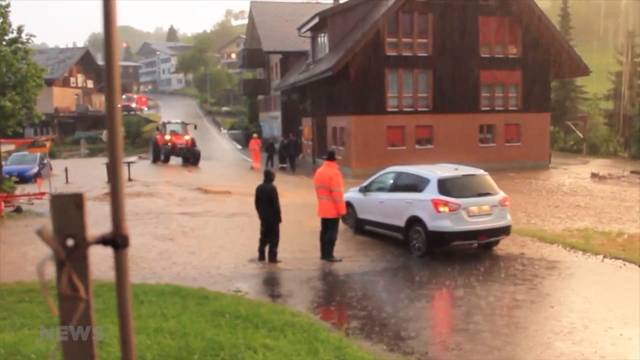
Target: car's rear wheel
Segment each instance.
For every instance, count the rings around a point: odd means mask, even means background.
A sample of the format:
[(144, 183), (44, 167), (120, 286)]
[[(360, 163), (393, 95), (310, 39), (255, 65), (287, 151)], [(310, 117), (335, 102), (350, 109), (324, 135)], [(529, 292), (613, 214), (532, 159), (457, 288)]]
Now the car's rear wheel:
[(347, 213), (343, 216), (342, 220), (345, 225), (352, 231), (355, 233), (358, 233), (362, 231), (360, 221), (358, 218), (357, 213), (353, 205), (349, 204), (348, 206), (347, 204)]
[(498, 241), (482, 244), (477, 247), (481, 250), (488, 251), (492, 251), (495, 247), (499, 245), (500, 241), (499, 239)]
[(429, 249), (428, 233), (425, 226), (421, 222), (415, 221), (409, 225), (406, 235), (410, 250), (411, 254), (417, 257), (423, 257), (428, 253)]

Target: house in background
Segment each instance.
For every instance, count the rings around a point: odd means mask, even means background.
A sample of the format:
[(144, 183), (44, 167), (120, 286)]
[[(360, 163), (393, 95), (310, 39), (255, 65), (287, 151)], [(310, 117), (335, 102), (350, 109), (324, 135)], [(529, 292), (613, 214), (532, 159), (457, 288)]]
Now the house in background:
[[(294, 99), (303, 123), (303, 137), (306, 154), (317, 159), (330, 148), (336, 148), (343, 166), (355, 173), (368, 173), (392, 164), (454, 162), (490, 168), (547, 167), (550, 156), (550, 84), (553, 79), (587, 76), (591, 71), (533, 0), (466, 0), (448, 1), (426, 0), (351, 0), (322, 10), (295, 26), (311, 55), (309, 60), (299, 59), (274, 87), (288, 99)], [(286, 117), (282, 118), (293, 123), (284, 126), (297, 126), (299, 119)]]
[(254, 72), (252, 78), (245, 77), (241, 82), (242, 94), (258, 100), (258, 109), (249, 109), (259, 113), (258, 117), (261, 125), (263, 138), (277, 137), (291, 133), (299, 134), (299, 107), (290, 99), (281, 97), (280, 91), (276, 89), (282, 77), (291, 71), (295, 70), (294, 65), (303, 64), (307, 61), (310, 51), (308, 39), (298, 36), (297, 26), (317, 12), (329, 8), (331, 4), (324, 3), (251, 1), (244, 48), (241, 52), (240, 67)]
[(217, 55), (220, 61), (221, 66), (230, 72), (236, 74), (242, 72), (239, 68), (239, 54), (242, 49), (244, 45), (245, 37), (244, 35), (239, 35), (234, 37), (216, 50)]
[(179, 55), (191, 49), (192, 45), (173, 42), (144, 42), (136, 54), (140, 59), (140, 91), (153, 91), (168, 92), (181, 89), (186, 86), (186, 79), (185, 74), (176, 72), (176, 69)]
[[(122, 61), (120, 62), (121, 80), (121, 94), (130, 93), (138, 93), (140, 90), (140, 69), (142, 65), (136, 62)], [(103, 69), (104, 74), (104, 62), (99, 61), (99, 63)]]
[(104, 94), (99, 89), (103, 80), (102, 69), (88, 48), (82, 47), (75, 47), (71, 48), (53, 48), (32, 50), (32, 59), (45, 70), (44, 85), (38, 97), (36, 107), (37, 111), (44, 115), (44, 121), (36, 125), (25, 127), (25, 136), (37, 136), (55, 134), (60, 138), (73, 135), (77, 131), (87, 131), (97, 129), (104, 129), (105, 121), (105, 101)]

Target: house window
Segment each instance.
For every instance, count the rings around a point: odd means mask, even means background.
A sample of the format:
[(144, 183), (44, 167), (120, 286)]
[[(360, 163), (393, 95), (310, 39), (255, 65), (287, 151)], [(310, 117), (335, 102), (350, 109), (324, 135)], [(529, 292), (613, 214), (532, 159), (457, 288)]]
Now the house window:
[(427, 55), (431, 53), (432, 31), (432, 18), (430, 14), (422, 12), (408, 11), (401, 11), (389, 17), (386, 26), (386, 53), (390, 55)]
[(416, 144), (415, 144), (417, 148), (426, 148), (433, 147), (433, 126), (429, 125), (421, 125), (416, 127)]
[(386, 129), (387, 144), (387, 148), (393, 149), (394, 148), (406, 148), (405, 139), (405, 126), (388, 126)]
[(314, 43), (313, 50), (314, 60), (318, 60), (328, 53), (329, 48), (328, 41), (328, 37), (326, 32), (321, 32), (314, 35)]
[(402, 71), (403, 76), (402, 77), (402, 110), (415, 110), (414, 99), (414, 92), (413, 71), (407, 70), (409, 71)]
[(482, 145), (495, 145), (495, 125), (493, 124), (481, 124), (479, 127), (479, 144)]
[(514, 19), (510, 17), (500, 16), (480, 16), (478, 20), (479, 30), (480, 55), (484, 57), (502, 57), (506, 56), (513, 57), (518, 57), (521, 53), (521, 28), (519, 23)]
[(424, 69), (386, 69), (387, 105), (387, 111), (413, 111), (417, 110), (424, 111), (431, 109), (432, 99), (431, 94), (432, 80), (432, 74), (430, 70)]
[(521, 142), (521, 133), (520, 124), (505, 124), (505, 144), (520, 144)]
[(332, 133), (331, 131), (332, 137), (332, 146), (335, 147), (339, 147), (338, 140), (338, 127), (334, 127), (336, 126), (332, 127)]
[(517, 70), (507, 70), (503, 71), (487, 70), (480, 71), (480, 106), (481, 110), (517, 110), (521, 109), (521, 71)]
[(399, 110), (399, 78), (398, 73), (399, 75), (399, 70), (395, 69), (388, 69), (387, 72), (387, 110)]

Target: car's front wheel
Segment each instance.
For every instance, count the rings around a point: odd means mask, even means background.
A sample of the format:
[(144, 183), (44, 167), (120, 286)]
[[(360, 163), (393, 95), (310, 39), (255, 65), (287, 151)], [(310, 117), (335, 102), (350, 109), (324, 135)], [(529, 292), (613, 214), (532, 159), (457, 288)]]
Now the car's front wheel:
[(411, 254), (417, 257), (423, 257), (428, 253), (429, 249), (428, 233), (425, 226), (419, 222), (416, 221), (409, 225), (406, 235), (410, 250)]
[(359, 233), (361, 230), (361, 226), (357, 213), (355, 209), (351, 204), (347, 205), (347, 213), (342, 217), (343, 222), (349, 229), (355, 233)]

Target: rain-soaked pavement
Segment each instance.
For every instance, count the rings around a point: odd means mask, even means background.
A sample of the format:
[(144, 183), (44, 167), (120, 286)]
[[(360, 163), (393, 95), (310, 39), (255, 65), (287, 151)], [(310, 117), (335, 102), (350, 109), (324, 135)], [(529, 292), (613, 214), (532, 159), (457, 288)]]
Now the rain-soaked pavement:
[[(450, 252), (419, 260), (411, 258), (401, 243), (370, 235), (356, 236), (341, 228), (337, 252), (346, 262), (330, 265), (319, 262), (314, 192), (309, 177), (280, 175), (277, 180), (283, 206), (281, 257), (284, 262), (276, 266), (259, 264), (255, 260), (258, 225), (253, 207), (253, 190), (261, 176), (248, 170), (248, 164), (230, 142), (205, 123), (192, 101), (185, 98), (161, 97), (163, 118), (178, 118), (200, 124), (195, 134), (204, 153), (200, 169), (184, 168), (178, 163), (154, 166), (143, 160), (132, 168), (135, 181), (127, 184), (127, 210), (132, 241), (130, 259), (134, 282), (174, 283), (236, 293), (282, 304), (311, 313), (349, 335), (377, 344), (392, 352), (417, 358), (558, 359), (594, 358), (621, 359), (640, 358), (640, 267), (574, 252), (512, 235), (490, 255), (471, 251)], [(593, 227), (639, 232), (640, 192), (636, 179), (590, 180), (590, 171), (615, 172), (640, 167), (637, 163), (569, 157), (557, 159), (552, 170), (495, 173), (498, 184), (512, 196), (515, 225), (551, 228)], [(48, 222), (47, 217), (30, 215), (22, 218), (0, 221), (0, 282), (34, 280), (36, 263), (47, 255), (47, 249), (34, 235), (35, 228)], [(89, 230), (93, 235), (108, 230), (110, 222), (103, 159), (55, 160), (56, 174), (68, 166), (72, 183), (66, 186), (59, 174), (51, 180), (56, 191), (81, 191), (86, 192)], [(107, 248), (91, 249), (93, 278), (113, 279), (112, 254)], [(42, 205), (35, 208), (47, 212)]]

